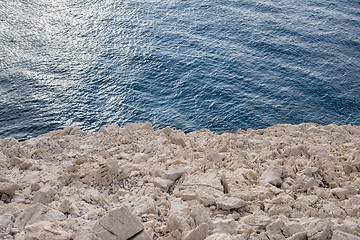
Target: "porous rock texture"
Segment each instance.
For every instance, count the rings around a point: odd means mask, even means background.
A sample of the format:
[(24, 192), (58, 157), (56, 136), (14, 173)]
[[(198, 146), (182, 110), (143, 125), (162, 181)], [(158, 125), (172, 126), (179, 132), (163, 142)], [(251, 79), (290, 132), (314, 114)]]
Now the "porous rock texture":
[(129, 124), (122, 128), (113, 124), (94, 133), (85, 133), (75, 126), (55, 131), (21, 142), (11, 139), (0, 139), (0, 239), (114, 240), (119, 239), (206, 240), (285, 239), (299, 240), (306, 239), (360, 239), (360, 126), (345, 126), (308, 124), (294, 125), (276, 125), (265, 129), (218, 133), (202, 130), (186, 134), (170, 127), (154, 131), (150, 123)]

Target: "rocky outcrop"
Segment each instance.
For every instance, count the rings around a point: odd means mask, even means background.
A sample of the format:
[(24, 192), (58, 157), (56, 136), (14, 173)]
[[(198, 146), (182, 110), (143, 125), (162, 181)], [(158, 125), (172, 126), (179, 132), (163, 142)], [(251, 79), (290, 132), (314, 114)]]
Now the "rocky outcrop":
[(129, 239), (189, 240), (244, 239), (327, 239), (331, 240), (350, 239), (360, 239), (360, 127), (310, 124), (292, 125), (276, 125), (266, 129), (239, 131), (232, 133), (213, 133), (207, 130), (196, 131), (187, 134), (171, 128), (153, 130), (150, 124), (127, 124), (122, 128), (116, 125), (111, 125), (93, 133), (85, 133), (75, 126), (56, 131), (22, 142), (12, 139), (0, 139), (0, 239), (66, 239), (84, 240)]

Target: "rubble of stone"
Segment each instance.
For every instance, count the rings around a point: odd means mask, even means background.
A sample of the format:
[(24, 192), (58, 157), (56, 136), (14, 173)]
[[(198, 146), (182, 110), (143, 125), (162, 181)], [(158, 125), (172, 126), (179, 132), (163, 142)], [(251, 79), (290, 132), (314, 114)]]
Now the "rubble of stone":
[(82, 132), (78, 127), (71, 127), (53, 132), (22, 142), (12, 139), (0, 139), (0, 239), (109, 240), (131, 239), (138, 240), (158, 239), (165, 240), (206, 240), (289, 239), (296, 240), (309, 239), (327, 240), (360, 239), (360, 126), (345, 126), (308, 124), (292, 125), (276, 125), (266, 129), (219, 133), (202, 130), (185, 134), (170, 127), (154, 131), (149, 123), (129, 124), (122, 128), (116, 125), (111, 125), (93, 133)]

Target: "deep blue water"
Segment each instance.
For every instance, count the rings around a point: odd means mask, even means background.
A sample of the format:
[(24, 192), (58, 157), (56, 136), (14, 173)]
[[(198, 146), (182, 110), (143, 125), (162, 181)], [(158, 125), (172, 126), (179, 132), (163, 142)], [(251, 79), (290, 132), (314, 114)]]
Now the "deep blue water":
[(306, 122), (360, 125), (360, 0), (231, 0), (227, 1), (209, 0), (52, 0), (0, 0), (0, 137), (13, 136), (21, 140), (76, 123), (84, 130), (96, 130), (100, 127), (112, 123), (123, 125), (129, 122), (151, 122), (155, 128), (170, 126), (187, 132), (203, 128), (209, 128), (214, 131), (230, 131), (249, 128), (261, 128), (280, 123), (296, 124)]

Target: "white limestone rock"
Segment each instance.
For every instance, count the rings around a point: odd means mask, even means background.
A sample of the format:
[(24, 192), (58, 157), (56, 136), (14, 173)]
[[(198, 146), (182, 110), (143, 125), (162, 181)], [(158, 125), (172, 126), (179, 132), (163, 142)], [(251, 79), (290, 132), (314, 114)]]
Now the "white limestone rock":
[(327, 220), (319, 220), (321, 221), (317, 221), (313, 227), (309, 230), (307, 232), (307, 236), (308, 240), (326, 240), (330, 238), (331, 236), (330, 222)]
[(276, 186), (281, 185), (282, 181), (282, 175), (283, 171), (281, 167), (275, 166), (271, 166), (264, 171), (260, 178), (260, 182), (263, 183), (269, 183)]
[(52, 209), (40, 203), (36, 203), (36, 204), (31, 205), (19, 214), (15, 220), (14, 224), (14, 228), (16, 228), (20, 230), (23, 230), (26, 226), (34, 223), (39, 220), (52, 222), (65, 220), (63, 219), (67, 218), (60, 212), (54, 209)]
[(224, 210), (234, 210), (239, 209), (248, 205), (248, 203), (241, 199), (234, 197), (221, 197), (216, 199), (216, 204), (217, 208)]
[(183, 238), (181, 239), (186, 240), (203, 240), (207, 237), (209, 229), (209, 225), (206, 223), (202, 223), (197, 227), (184, 234)]
[(216, 200), (214, 196), (208, 193), (201, 189), (197, 189), (195, 190), (197, 198), (200, 203), (206, 207), (209, 206), (214, 205), (216, 204)]
[(191, 209), (190, 216), (195, 224), (195, 226), (199, 226), (200, 224), (204, 223), (208, 224), (210, 229), (214, 228), (213, 227), (213, 222), (210, 216), (210, 212), (209, 209), (206, 208), (201, 206), (195, 206)]
[(70, 230), (65, 230), (61, 227), (51, 222), (47, 221), (38, 221), (34, 223), (25, 227), (24, 231), (17, 235), (16, 238), (18, 240), (39, 239), (65, 240), (69, 240), (73, 239), (73, 234)]
[(331, 240), (360, 240), (360, 236), (358, 236), (344, 232), (339, 230), (335, 230), (333, 233)]
[(39, 190), (34, 193), (33, 198), (33, 202), (36, 203), (48, 204), (52, 202), (54, 197), (56, 193), (54, 189), (42, 189), (44, 190)]
[(221, 233), (226, 233), (231, 235), (235, 235), (237, 232), (237, 228), (239, 224), (239, 222), (231, 218), (226, 218), (228, 219), (221, 219), (215, 220), (213, 221), (214, 229), (212, 232)]
[(185, 168), (181, 167), (174, 167), (166, 171), (164, 171), (164, 178), (168, 179), (172, 181), (176, 181), (178, 179), (185, 173), (186, 173), (186, 172)]
[[(10, 198), (10, 199), (14, 197), (16, 191), (18, 190), (19, 186), (17, 184), (10, 182), (0, 181), (0, 200), (5, 198), (6, 197)], [(7, 196), (2, 196), (5, 195)]]
[(234, 240), (231, 236), (231, 235), (224, 233), (217, 233), (213, 234), (207, 237), (205, 240)]
[(161, 188), (164, 192), (168, 192), (170, 187), (172, 186), (174, 182), (168, 179), (158, 178), (154, 178), (153, 182), (154, 186)]
[(96, 236), (97, 240), (119, 240), (136, 239), (139, 237), (138, 239), (150, 240), (150, 238), (147, 234), (143, 234), (144, 228), (142, 224), (138, 218), (130, 212), (130, 208), (124, 206), (122, 207), (111, 211), (106, 215), (99, 219), (94, 225), (91, 230), (94, 235)]

